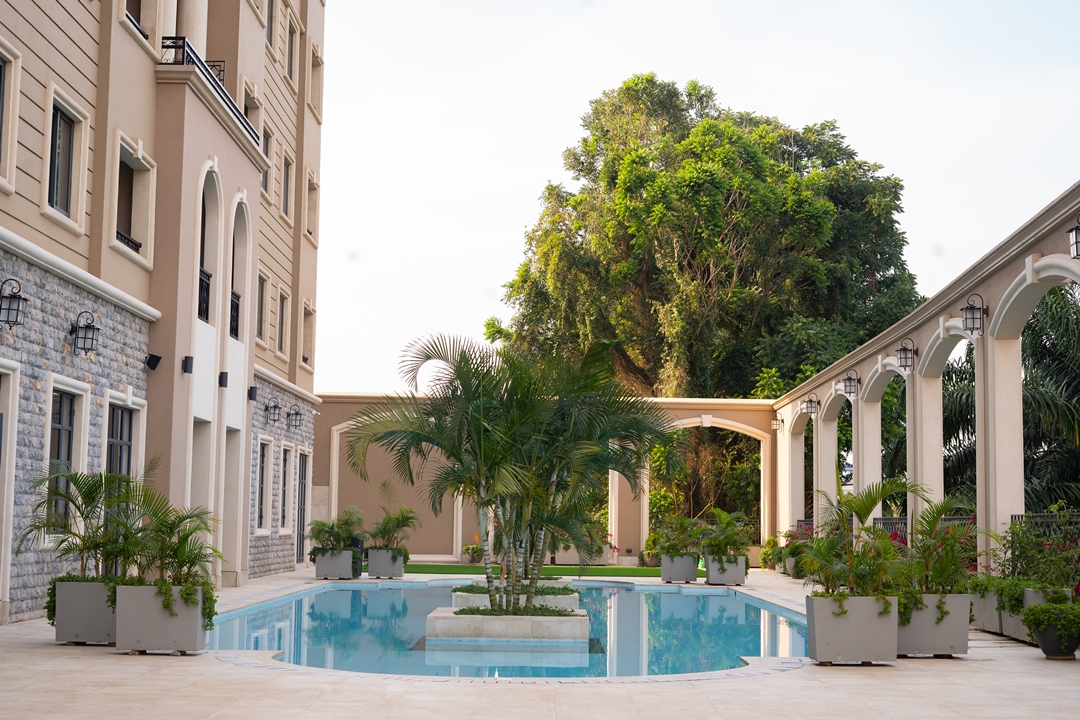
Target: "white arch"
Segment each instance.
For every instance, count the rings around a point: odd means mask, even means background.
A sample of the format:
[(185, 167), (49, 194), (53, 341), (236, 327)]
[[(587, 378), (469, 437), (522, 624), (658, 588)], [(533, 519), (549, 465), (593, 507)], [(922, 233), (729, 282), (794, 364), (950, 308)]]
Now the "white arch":
[(975, 335), (963, 329), (963, 322), (961, 318), (949, 318), (941, 317), (939, 321), (939, 328), (930, 339), (919, 363), (917, 369), (917, 373), (922, 376), (932, 378), (940, 378), (949, 359), (957, 344), (965, 339), (974, 343)]
[(1026, 323), (1038, 302), (1051, 287), (1067, 283), (1071, 281), (1080, 283), (1080, 262), (1061, 253), (1043, 257), (1036, 255), (1028, 256), (1025, 261), (1025, 269), (1013, 282), (1004, 294), (990, 324), (989, 332), (992, 337), (999, 339), (1018, 339)]
[(823, 420), (830, 421), (836, 420), (845, 402), (850, 402), (850, 398), (843, 392), (843, 385), (842, 382), (833, 385), (826, 396), (821, 402), (821, 406), (819, 410), (819, 414)]
[(906, 377), (909, 372), (900, 367), (896, 357), (888, 356), (883, 358), (879, 357), (877, 364), (870, 372), (865, 380), (863, 390), (860, 397), (863, 402), (880, 402), (889, 383), (896, 376)]
[(744, 424), (711, 415), (703, 415), (681, 419), (668, 425), (670, 429), (680, 429), (690, 427), (716, 427), (747, 435), (762, 441), (771, 441), (772, 434)]

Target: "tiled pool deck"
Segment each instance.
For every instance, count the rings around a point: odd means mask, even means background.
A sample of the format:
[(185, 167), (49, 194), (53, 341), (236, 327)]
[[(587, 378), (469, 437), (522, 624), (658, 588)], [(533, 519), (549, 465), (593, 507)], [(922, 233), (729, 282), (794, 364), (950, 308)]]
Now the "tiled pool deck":
[[(713, 677), (669, 682), (611, 681), (537, 684), (508, 680), (480, 683), (363, 675), (294, 667), (272, 661), (273, 652), (220, 651), (185, 657), (124, 655), (111, 648), (64, 646), (53, 643), (53, 630), (43, 619), (0, 627), (0, 718), (155, 718), (321, 718), (489, 720), (740, 718), (854, 718), (918, 720), (944, 718), (1080, 718), (1080, 662), (1048, 662), (1037, 649), (1006, 638), (972, 632), (970, 655), (952, 659), (902, 659), (892, 665), (829, 667), (766, 659)], [(254, 580), (245, 587), (222, 590), (219, 613), (301, 590), (316, 584), (312, 569)], [(775, 573), (752, 571), (746, 590), (766, 601), (802, 612), (803, 583)]]

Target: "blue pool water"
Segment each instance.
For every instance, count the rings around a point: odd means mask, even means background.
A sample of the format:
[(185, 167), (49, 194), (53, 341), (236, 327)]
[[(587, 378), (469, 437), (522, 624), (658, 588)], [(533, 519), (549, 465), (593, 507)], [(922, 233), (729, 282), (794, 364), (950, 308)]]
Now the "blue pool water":
[(472, 677), (576, 677), (667, 675), (722, 670), (741, 666), (743, 656), (805, 656), (806, 625), (796, 615), (767, 609), (751, 597), (718, 588), (575, 584), (590, 619), (589, 645), (559, 643), (523, 644), (504, 641), (428, 642), (425, 637), (426, 615), (436, 608), (451, 606), (451, 587), (400, 583), (385, 583), (345, 588), (339, 585), (220, 616), (208, 640), (209, 649), (280, 650), (284, 662), (314, 667), (375, 673)]

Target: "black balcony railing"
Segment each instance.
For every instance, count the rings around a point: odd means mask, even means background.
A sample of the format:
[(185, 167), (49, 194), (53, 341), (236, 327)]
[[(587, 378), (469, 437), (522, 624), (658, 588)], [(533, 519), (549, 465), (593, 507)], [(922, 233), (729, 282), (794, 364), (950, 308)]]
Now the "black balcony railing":
[(231, 338), (238, 339), (239, 333), (239, 326), (241, 295), (237, 292), (232, 290), (231, 295), (230, 318), (229, 330)]
[[(899, 517), (877, 517), (873, 518), (873, 525), (874, 527), (883, 529), (890, 533), (896, 532), (898, 539), (907, 539), (908, 533), (907, 516), (901, 516)], [(976, 524), (976, 517), (968, 515), (960, 515), (956, 516), (944, 516), (941, 521), (946, 527), (955, 524)]]
[(149, 40), (149, 36), (141, 27), (140, 23), (132, 16), (130, 12), (125, 12), (126, 18), (129, 23), (134, 27), (145, 40)]
[(123, 244), (132, 250), (137, 253), (141, 253), (142, 243), (135, 240), (121, 230), (117, 229), (116, 232), (116, 239)]
[(226, 65), (224, 61), (204, 61), (190, 44), (184, 36), (168, 36), (162, 38), (162, 54), (160, 63), (166, 65), (192, 65), (203, 76), (224, 105), (229, 113), (256, 147), (260, 145), (258, 133), (232, 98), (225, 89)]
[(209, 322), (210, 294), (210, 283), (212, 275), (204, 269), (200, 269), (199, 282), (198, 307), (198, 318), (205, 322)]

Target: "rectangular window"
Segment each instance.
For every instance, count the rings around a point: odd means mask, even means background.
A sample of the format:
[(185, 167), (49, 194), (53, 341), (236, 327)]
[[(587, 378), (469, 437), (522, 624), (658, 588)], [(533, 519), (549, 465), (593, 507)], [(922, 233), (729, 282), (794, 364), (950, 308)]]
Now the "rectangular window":
[(291, 453), (289, 449), (283, 449), (282, 454), (282, 473), (281, 490), (282, 494), (280, 508), (281, 506), (280, 527), (284, 528), (289, 526), (288, 520), (289, 500), (291, 493), (292, 478), (291, 477)]
[(306, 498), (307, 468), (308, 458), (306, 454), (301, 453), (298, 457), (296, 521), (297, 543), (297, 563), (305, 562), (305, 546), (306, 508), (307, 503)]
[(271, 48), (274, 46), (275, 24), (275, 0), (267, 0), (266, 23), (266, 42)]
[(317, 119), (321, 122), (323, 99), (323, 61), (313, 46), (311, 60), (311, 72), (309, 82), (309, 95), (311, 107), (317, 115)]
[(272, 133), (264, 126), (262, 140), (262, 152), (269, 162), (268, 168), (263, 172), (261, 184), (262, 190), (268, 194), (270, 191), (270, 169), (273, 165), (272, 144)]
[(6, 96), (6, 81), (9, 64), (7, 60), (0, 56), (0, 168), (3, 167), (4, 154), (5, 150), (4, 145), (4, 123), (7, 109)]
[(261, 340), (265, 338), (266, 289), (267, 285), (267, 278), (261, 274), (258, 276), (257, 293), (256, 324), (256, 337)]
[(314, 311), (309, 304), (305, 302), (303, 311), (302, 342), (302, 363), (310, 367), (313, 365), (314, 331)]
[(62, 110), (54, 105), (52, 115), (49, 192), (49, 205), (70, 217), (73, 169), (74, 132), (75, 122)]
[[(73, 454), (75, 406), (75, 394), (57, 390), (53, 392), (51, 416), (50, 460), (52, 465), (58, 465), (70, 470), (72, 466)], [(68, 516), (69, 510), (67, 503), (61, 500), (56, 500), (51, 510), (58, 515)], [(56, 485), (52, 484), (50, 489), (56, 489)], [(52, 483), (61, 482), (53, 479)]]
[(285, 355), (286, 343), (286, 338), (288, 327), (287, 323), (288, 303), (288, 296), (283, 293), (279, 293), (277, 351)]
[(286, 155), (283, 159), (282, 194), (282, 212), (287, 218), (290, 214), (291, 175), (292, 169), (292, 162)]
[(107, 463), (106, 472), (131, 476), (133, 424), (134, 413), (132, 409), (110, 404), (107, 444)]
[(257, 482), (257, 529), (264, 529), (266, 521), (265, 503), (266, 493), (266, 482), (267, 458), (269, 446), (267, 443), (260, 443), (259, 448), (259, 452)]
[(295, 61), (296, 37), (297, 31), (290, 20), (288, 28), (287, 63), (287, 75), (289, 79), (295, 81)]

